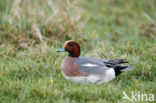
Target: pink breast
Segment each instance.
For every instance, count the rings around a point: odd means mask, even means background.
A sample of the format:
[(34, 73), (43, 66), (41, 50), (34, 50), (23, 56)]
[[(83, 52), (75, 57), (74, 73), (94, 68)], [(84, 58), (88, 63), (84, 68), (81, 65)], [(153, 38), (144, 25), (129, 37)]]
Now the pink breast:
[(79, 70), (79, 65), (74, 65), (74, 60), (75, 58), (68, 56), (67, 56), (62, 64), (62, 67), (61, 68), (63, 73), (67, 76), (72, 76), (70, 77), (77, 76), (88, 76), (86, 74), (79, 72), (78, 68)]

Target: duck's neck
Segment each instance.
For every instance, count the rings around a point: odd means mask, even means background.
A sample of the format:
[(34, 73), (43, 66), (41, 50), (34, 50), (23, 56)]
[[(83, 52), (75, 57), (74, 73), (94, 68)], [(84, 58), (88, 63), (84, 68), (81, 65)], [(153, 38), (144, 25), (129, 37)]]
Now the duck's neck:
[(72, 57), (76, 57), (75, 56), (74, 52), (69, 52), (68, 56)]
[(68, 56), (75, 58), (78, 58), (80, 54), (80, 52), (76, 52), (72, 51), (73, 52), (69, 52)]

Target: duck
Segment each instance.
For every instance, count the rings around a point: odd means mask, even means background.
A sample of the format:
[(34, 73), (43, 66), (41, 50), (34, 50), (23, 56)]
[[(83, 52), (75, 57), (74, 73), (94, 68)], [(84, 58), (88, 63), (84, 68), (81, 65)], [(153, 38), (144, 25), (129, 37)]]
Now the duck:
[(131, 69), (131, 66), (123, 65), (120, 64), (124, 63), (128, 63), (126, 59), (107, 60), (103, 59), (96, 58), (90, 57), (80, 57), (80, 46), (76, 41), (72, 40), (69, 40), (65, 42), (63, 48), (56, 51), (59, 52), (68, 52), (68, 56), (64, 59), (62, 63), (61, 68), (62, 73), (65, 78), (65, 79), (70, 80), (74, 82), (83, 83), (87, 83), (94, 84), (92, 83), (99, 84), (100, 84), (111, 81), (112, 80), (119, 76), (120, 74)]

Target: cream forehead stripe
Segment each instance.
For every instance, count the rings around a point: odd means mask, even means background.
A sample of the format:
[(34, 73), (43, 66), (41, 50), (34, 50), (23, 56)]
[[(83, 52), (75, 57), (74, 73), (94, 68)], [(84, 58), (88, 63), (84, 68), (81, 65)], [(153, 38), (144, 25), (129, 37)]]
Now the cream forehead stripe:
[(73, 40), (69, 40), (64, 43), (64, 47), (70, 42), (76, 42)]

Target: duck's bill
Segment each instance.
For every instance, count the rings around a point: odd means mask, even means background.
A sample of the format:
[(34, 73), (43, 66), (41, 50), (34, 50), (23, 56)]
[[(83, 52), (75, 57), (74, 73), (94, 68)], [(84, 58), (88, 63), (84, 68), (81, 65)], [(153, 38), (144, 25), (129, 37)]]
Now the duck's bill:
[(63, 48), (58, 50), (56, 51), (58, 52), (62, 52), (67, 51)]

